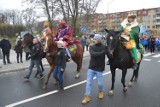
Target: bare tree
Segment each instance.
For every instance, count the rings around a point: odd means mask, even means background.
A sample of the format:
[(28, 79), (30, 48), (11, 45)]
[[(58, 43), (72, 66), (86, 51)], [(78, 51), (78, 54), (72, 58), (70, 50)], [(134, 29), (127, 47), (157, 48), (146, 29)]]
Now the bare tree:
[(23, 0), (23, 4), (28, 4), (30, 7), (31, 8), (34, 10), (35, 9), (42, 9), (44, 11), (44, 15), (41, 16), (47, 15), (45, 16), (47, 17), (49, 22), (50, 22), (50, 26), (52, 29), (52, 25), (53, 19), (54, 19), (56, 15), (60, 13), (59, 11), (60, 11), (59, 5), (57, 5), (57, 0)]
[(32, 8), (28, 8), (25, 10), (23, 10), (23, 18), (25, 22), (27, 29), (32, 33), (33, 33), (33, 29), (36, 24), (36, 20), (37, 16), (36, 18), (36, 12), (31, 9)]
[(63, 12), (64, 20), (67, 22), (69, 22), (69, 18), (71, 21), (71, 25), (73, 29), (73, 35), (77, 35), (78, 31), (79, 31), (78, 28), (79, 26), (78, 19), (81, 19), (82, 16), (86, 16), (87, 21), (89, 20), (89, 16), (92, 14), (94, 14), (98, 5), (101, 0), (58, 0), (61, 8), (62, 14)]

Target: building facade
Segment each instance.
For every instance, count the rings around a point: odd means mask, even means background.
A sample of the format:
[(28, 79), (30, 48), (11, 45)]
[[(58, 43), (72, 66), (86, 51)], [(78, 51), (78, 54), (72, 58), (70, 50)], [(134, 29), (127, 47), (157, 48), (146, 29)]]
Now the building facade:
[(118, 27), (121, 23), (128, 15), (128, 13), (133, 12), (137, 15), (137, 20), (139, 23), (141, 27), (142, 22), (148, 32), (150, 32), (151, 35), (156, 36), (160, 36), (160, 6), (159, 8), (155, 8), (143, 9), (130, 11), (120, 12), (105, 14), (98, 14), (90, 15), (93, 17), (89, 19), (91, 20), (89, 24), (88, 24), (89, 29), (92, 30), (100, 31), (104, 29), (104, 28), (113, 29), (117, 29)]

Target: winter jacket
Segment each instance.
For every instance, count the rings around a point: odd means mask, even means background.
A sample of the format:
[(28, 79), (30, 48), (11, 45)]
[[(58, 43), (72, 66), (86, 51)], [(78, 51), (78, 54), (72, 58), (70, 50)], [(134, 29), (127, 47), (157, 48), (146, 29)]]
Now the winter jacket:
[(41, 59), (40, 54), (40, 48), (41, 48), (39, 44), (39, 43), (35, 44), (34, 44), (31, 50), (31, 54), (30, 58), (33, 60), (40, 60)]
[(5, 39), (4, 39), (0, 41), (0, 48), (2, 48), (2, 51), (5, 55), (5, 53), (9, 53), (9, 52), (11, 48), (11, 44), (9, 40)]
[(23, 41), (19, 40), (17, 42), (17, 46), (16, 44), (15, 49), (16, 53), (22, 53), (22, 48), (21, 44), (22, 46), (22, 42)]
[(89, 49), (90, 55), (90, 60), (89, 69), (90, 69), (101, 72), (104, 71), (105, 67), (105, 55), (107, 52), (107, 47), (104, 45), (100, 43), (101, 44), (91, 45)]
[(66, 52), (65, 48), (58, 48), (58, 49), (54, 56), (55, 59), (54, 62), (55, 65), (60, 66), (64, 69), (65, 69), (66, 65), (66, 54), (65, 54)]

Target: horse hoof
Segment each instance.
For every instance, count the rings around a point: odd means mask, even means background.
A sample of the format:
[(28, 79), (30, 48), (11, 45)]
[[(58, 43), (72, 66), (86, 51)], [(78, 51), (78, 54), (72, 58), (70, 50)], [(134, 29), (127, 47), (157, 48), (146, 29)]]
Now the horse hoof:
[(130, 81), (128, 85), (128, 87), (132, 87), (133, 85), (134, 84)]
[(79, 72), (78, 75), (77, 73), (75, 77), (77, 80), (80, 76)]
[(134, 81), (137, 82), (138, 78), (134, 78)]
[(47, 90), (47, 86), (45, 84), (43, 87), (44, 90)]
[(124, 90), (123, 91), (124, 93), (128, 91), (126, 90), (129, 88), (126, 87), (122, 89)]
[(113, 96), (113, 90), (111, 90), (108, 92), (108, 96)]

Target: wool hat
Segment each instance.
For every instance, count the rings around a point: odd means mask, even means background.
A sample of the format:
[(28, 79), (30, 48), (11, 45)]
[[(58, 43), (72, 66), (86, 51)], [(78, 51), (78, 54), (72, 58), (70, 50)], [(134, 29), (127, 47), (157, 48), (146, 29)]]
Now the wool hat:
[(98, 40), (96, 41), (100, 42), (102, 41), (102, 36), (99, 34), (95, 34), (94, 36), (94, 40)]

